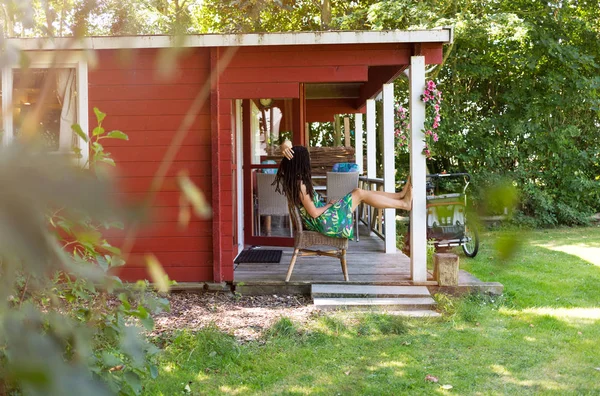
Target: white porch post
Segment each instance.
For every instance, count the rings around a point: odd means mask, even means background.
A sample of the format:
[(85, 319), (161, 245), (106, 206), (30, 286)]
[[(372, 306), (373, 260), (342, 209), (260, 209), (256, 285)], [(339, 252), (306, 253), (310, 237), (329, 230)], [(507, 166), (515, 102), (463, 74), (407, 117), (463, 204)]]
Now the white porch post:
[(410, 227), (411, 277), (414, 282), (422, 282), (427, 280), (427, 249), (426, 226), (427, 222), (426, 215), (426, 158), (423, 154), (424, 144), (424, 135), (423, 130), (425, 118), (425, 104), (420, 98), (425, 88), (425, 56), (412, 56), (410, 65), (409, 82), (410, 88), (409, 92), (410, 100), (409, 104), (411, 145), (410, 150), (410, 170), (413, 189)]
[[(383, 84), (383, 139), (384, 143), (383, 148), (384, 180), (384, 191), (389, 192), (395, 192), (395, 168), (394, 135), (394, 87), (393, 83)], [(396, 253), (396, 209), (389, 208), (384, 210), (385, 249), (386, 253)]]
[(376, 104), (374, 99), (368, 99), (366, 102), (366, 113), (367, 135), (367, 178), (376, 178)]
[(355, 113), (355, 158), (358, 165), (358, 171), (361, 175), (363, 171), (363, 118), (361, 113)]

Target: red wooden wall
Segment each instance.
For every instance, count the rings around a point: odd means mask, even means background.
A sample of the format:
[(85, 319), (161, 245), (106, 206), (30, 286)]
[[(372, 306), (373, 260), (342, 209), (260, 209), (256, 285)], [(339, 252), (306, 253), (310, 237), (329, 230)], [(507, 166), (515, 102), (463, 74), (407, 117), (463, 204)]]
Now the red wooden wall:
[[(236, 190), (233, 112), (232, 99), (295, 98), (294, 122), (297, 128), (303, 129), (304, 117), (320, 119), (353, 107), (358, 109), (380, 84), (393, 77), (416, 51), (426, 57), (426, 63), (439, 63), (442, 59), (441, 45), (425, 44), (416, 47), (402, 44), (321, 45), (261, 47), (227, 48), (190, 48), (166, 74), (156, 71), (161, 69), (159, 49), (99, 50), (99, 63), (89, 74), (90, 131), (94, 126), (93, 106), (108, 114), (103, 126), (108, 130), (119, 129), (130, 135), (129, 142), (104, 140), (106, 151), (111, 152), (117, 164), (119, 197), (126, 200), (140, 201), (144, 198), (168, 147), (195, 97), (205, 87), (206, 99), (168, 172), (168, 176), (152, 205), (151, 217), (137, 235), (130, 259), (120, 275), (127, 281), (147, 278), (143, 253), (153, 253), (160, 260), (171, 278), (180, 282), (233, 280), (233, 260), (237, 249), (234, 233)], [(206, 221), (193, 220), (188, 228), (181, 230), (177, 224), (179, 194), (175, 175), (184, 169), (204, 192), (213, 208), (213, 219)], [(314, 102), (312, 106), (303, 111), (303, 83), (336, 82), (367, 82), (363, 97), (353, 103), (334, 101), (327, 103)], [(112, 230), (108, 234), (114, 244), (120, 247), (125, 231)], [(232, 54), (226, 68), (208, 85), (210, 71), (220, 69)]]
[[(172, 73), (157, 73), (158, 51), (151, 49), (98, 51), (99, 63), (89, 74), (90, 131), (95, 125), (93, 106), (108, 114), (103, 124), (106, 130), (119, 129), (129, 135), (129, 141), (103, 140), (105, 150), (111, 153), (117, 164), (119, 197), (131, 201), (139, 201), (143, 199), (174, 135), (191, 103), (207, 80), (210, 68), (210, 49), (199, 48), (180, 57)], [(205, 281), (213, 279), (213, 222), (193, 219), (188, 228), (180, 229), (177, 224), (179, 195), (176, 178), (179, 171), (186, 170), (192, 179), (205, 193), (210, 203), (212, 198), (212, 169), (211, 114), (210, 101), (207, 101), (196, 118), (184, 141), (152, 206), (149, 219), (139, 230), (129, 261), (119, 274), (126, 280), (146, 279), (147, 275), (142, 255), (151, 252), (161, 261), (171, 279), (182, 281)], [(119, 247), (123, 241), (124, 232), (119, 230), (108, 231), (112, 243)]]

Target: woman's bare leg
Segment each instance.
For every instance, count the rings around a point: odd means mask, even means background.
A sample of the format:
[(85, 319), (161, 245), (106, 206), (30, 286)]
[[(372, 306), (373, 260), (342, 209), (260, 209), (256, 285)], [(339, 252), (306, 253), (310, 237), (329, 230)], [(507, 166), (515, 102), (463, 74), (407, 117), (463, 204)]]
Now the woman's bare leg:
[(365, 203), (376, 208), (382, 209), (389, 208), (393, 208), (406, 210), (410, 210), (412, 206), (412, 189), (408, 187), (403, 199), (398, 199), (394, 197), (394, 193), (388, 193), (382, 194), (379, 192), (364, 190), (357, 188), (352, 191), (352, 210), (354, 211), (359, 204)]
[(406, 193), (411, 186), (410, 176), (409, 176), (403, 188), (400, 192), (395, 193), (383, 192), (384, 191), (369, 190), (372, 192), (379, 195), (384, 196), (390, 197), (394, 199), (403, 199)]

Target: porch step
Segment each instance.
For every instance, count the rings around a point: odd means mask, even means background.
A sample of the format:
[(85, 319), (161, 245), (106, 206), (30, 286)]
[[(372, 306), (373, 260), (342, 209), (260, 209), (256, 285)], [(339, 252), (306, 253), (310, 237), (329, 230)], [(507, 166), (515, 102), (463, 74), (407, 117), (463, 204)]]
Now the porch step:
[(441, 315), (435, 311), (436, 302), (431, 296), (427, 288), (423, 286), (389, 286), (367, 285), (321, 284), (312, 284), (312, 295), (315, 307), (325, 310), (331, 310), (340, 309), (361, 311), (370, 310), (380, 310), (399, 315), (417, 317), (437, 317)]
[(311, 294), (313, 298), (321, 298), (340, 297), (349, 298), (355, 297), (357, 298), (364, 297), (375, 298), (373, 297), (389, 298), (412, 297), (430, 297), (430, 293), (426, 286), (386, 286), (382, 285), (330, 284), (312, 284)]

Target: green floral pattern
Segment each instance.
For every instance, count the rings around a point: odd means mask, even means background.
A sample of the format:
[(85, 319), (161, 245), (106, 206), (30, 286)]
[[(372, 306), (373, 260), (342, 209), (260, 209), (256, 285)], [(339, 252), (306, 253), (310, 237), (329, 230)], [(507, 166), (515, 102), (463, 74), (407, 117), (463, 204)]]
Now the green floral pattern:
[[(318, 232), (331, 237), (354, 239), (354, 234), (352, 204), (352, 195), (349, 193), (339, 200), (322, 214), (316, 218), (312, 218), (303, 206), (299, 207), (300, 212), (304, 225), (308, 230)], [(315, 192), (313, 196), (313, 202), (317, 208), (327, 205), (320, 195)]]

